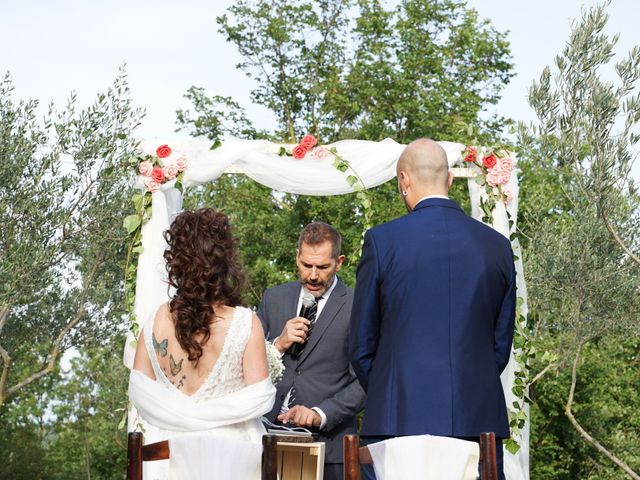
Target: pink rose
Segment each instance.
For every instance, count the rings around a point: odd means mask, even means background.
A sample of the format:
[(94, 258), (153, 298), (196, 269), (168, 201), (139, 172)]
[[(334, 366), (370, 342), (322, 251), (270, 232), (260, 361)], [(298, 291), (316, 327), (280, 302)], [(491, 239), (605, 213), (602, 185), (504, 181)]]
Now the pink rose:
[(314, 158), (319, 159), (325, 158), (330, 152), (325, 148), (323, 147), (317, 147), (312, 150), (312, 154)]
[(165, 176), (168, 180), (170, 180), (174, 178), (178, 175), (179, 171), (175, 162), (171, 162), (169, 163), (163, 167), (163, 172)]
[(185, 170), (187, 166), (187, 162), (185, 157), (181, 156), (176, 160), (175, 164), (179, 172), (181, 172)]
[(159, 190), (161, 185), (152, 178), (150, 177), (145, 177), (143, 181), (144, 184), (148, 191), (153, 192)]
[(299, 144), (299, 145), (304, 146), (307, 150), (313, 148), (317, 143), (317, 139), (312, 135), (307, 135), (302, 138), (302, 139)]
[(157, 166), (153, 167), (150, 177), (158, 183), (162, 183), (165, 179), (165, 175), (162, 168)]
[(156, 155), (160, 158), (165, 158), (172, 154), (172, 150), (171, 149), (167, 144), (159, 146), (156, 150)]
[(304, 158), (308, 150), (306, 147), (301, 144), (299, 144), (294, 148), (292, 152), (292, 156), (297, 159), (301, 159)]
[(512, 171), (513, 167), (513, 163), (512, 159), (508, 158), (503, 158), (499, 159), (500, 170), (506, 172), (510, 175)]
[(508, 204), (513, 200), (514, 196), (513, 192), (510, 188), (506, 187), (502, 187), (502, 192), (504, 196), (504, 204)]
[(139, 167), (139, 173), (144, 176), (146, 177), (150, 176), (153, 169), (153, 166), (151, 162), (145, 160), (145, 161), (140, 162)]
[(488, 184), (494, 187), (500, 185), (506, 185), (510, 180), (510, 172), (502, 170), (497, 166), (495, 168), (489, 169), (486, 178)]
[(495, 167), (497, 162), (497, 159), (494, 153), (489, 154), (491, 155), (485, 156), (483, 158), (483, 165), (487, 168), (489, 169)]
[(498, 170), (493, 169), (489, 169), (486, 178), (487, 183), (491, 186), (494, 187), (498, 185), (502, 184), (502, 176), (500, 171)]
[[(488, 184), (494, 187), (500, 185), (505, 185), (509, 183), (511, 178), (511, 174), (513, 166), (513, 161), (509, 158), (500, 158), (492, 168), (488, 168), (487, 175), (486, 179)], [(485, 159), (489, 157), (485, 157)]]

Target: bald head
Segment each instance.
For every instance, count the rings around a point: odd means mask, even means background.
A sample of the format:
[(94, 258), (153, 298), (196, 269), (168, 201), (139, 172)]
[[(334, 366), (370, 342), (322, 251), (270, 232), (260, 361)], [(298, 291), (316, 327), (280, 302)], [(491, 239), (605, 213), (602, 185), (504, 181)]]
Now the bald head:
[(419, 139), (410, 143), (404, 150), (399, 159), (397, 166), (398, 171), (406, 171), (411, 173), (416, 187), (423, 188), (430, 190), (448, 190), (448, 176), (449, 168), (446, 154), (442, 147), (435, 141), (428, 139)]
[(422, 198), (429, 195), (447, 195), (452, 179), (449, 169), (446, 153), (438, 143), (429, 139), (419, 139), (412, 142), (404, 149), (397, 163), (397, 169), (398, 184), (408, 210), (412, 210), (417, 202)]

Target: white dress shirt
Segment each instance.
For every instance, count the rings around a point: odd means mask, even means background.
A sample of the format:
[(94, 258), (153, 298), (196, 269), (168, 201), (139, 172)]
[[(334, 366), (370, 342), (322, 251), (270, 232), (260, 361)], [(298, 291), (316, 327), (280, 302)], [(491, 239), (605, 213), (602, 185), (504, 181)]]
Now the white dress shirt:
[[(319, 317), (329, 297), (333, 291), (337, 283), (337, 277), (334, 277), (334, 280), (330, 287), (322, 294), (322, 298), (317, 301), (316, 322)], [(311, 409), (317, 412), (321, 418), (321, 423), (319, 428), (321, 429), (325, 427), (327, 422), (327, 418), (324, 412), (319, 407), (312, 407)], [(289, 390), (282, 404), (282, 407), (279, 413), (285, 413), (288, 409), (289, 398), (291, 394), (291, 390)], [(296, 312), (300, 312), (303, 296), (305, 292), (304, 288), (300, 287), (299, 299)], [(274, 342), (277, 340), (277, 337)]]

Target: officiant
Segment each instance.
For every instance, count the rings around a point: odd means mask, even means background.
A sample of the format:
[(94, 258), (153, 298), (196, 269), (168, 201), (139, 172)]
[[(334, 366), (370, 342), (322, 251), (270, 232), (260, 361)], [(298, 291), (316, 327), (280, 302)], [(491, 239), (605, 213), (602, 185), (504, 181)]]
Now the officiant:
[(262, 322), (267, 337), (283, 355), (285, 370), (283, 377), (277, 386), (276, 402), (271, 412), (265, 416), (271, 421), (306, 428), (318, 434), (318, 440), (326, 443), (324, 474), (324, 480), (342, 480), (343, 460), (342, 441), (343, 435), (356, 433), (356, 414), (364, 407), (365, 395), (349, 363), (348, 352), (349, 323), (354, 292), (336, 276), (345, 258), (341, 253), (341, 236), (335, 228), (323, 222), (312, 222), (303, 229), (298, 240), (296, 259), (300, 280), (275, 286), (265, 291), (257, 313)]

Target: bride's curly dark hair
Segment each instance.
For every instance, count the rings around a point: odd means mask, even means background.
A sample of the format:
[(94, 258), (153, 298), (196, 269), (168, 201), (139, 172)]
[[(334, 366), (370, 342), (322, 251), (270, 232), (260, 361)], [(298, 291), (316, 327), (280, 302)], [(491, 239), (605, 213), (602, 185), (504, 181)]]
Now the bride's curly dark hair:
[[(187, 211), (181, 213), (176, 217), (171, 226), (164, 234), (168, 247), (164, 253), (169, 283), (176, 291), (169, 304), (175, 326), (176, 337), (181, 347), (188, 352), (188, 360), (197, 365), (203, 353), (202, 347), (210, 338), (209, 326), (214, 317), (214, 303), (220, 303), (234, 307), (241, 304), (241, 297), (245, 282), (245, 276), (238, 256), (235, 239), (232, 234), (227, 216), (210, 208), (204, 208), (193, 212)], [(199, 335), (203, 335), (199, 342), (194, 338)]]

